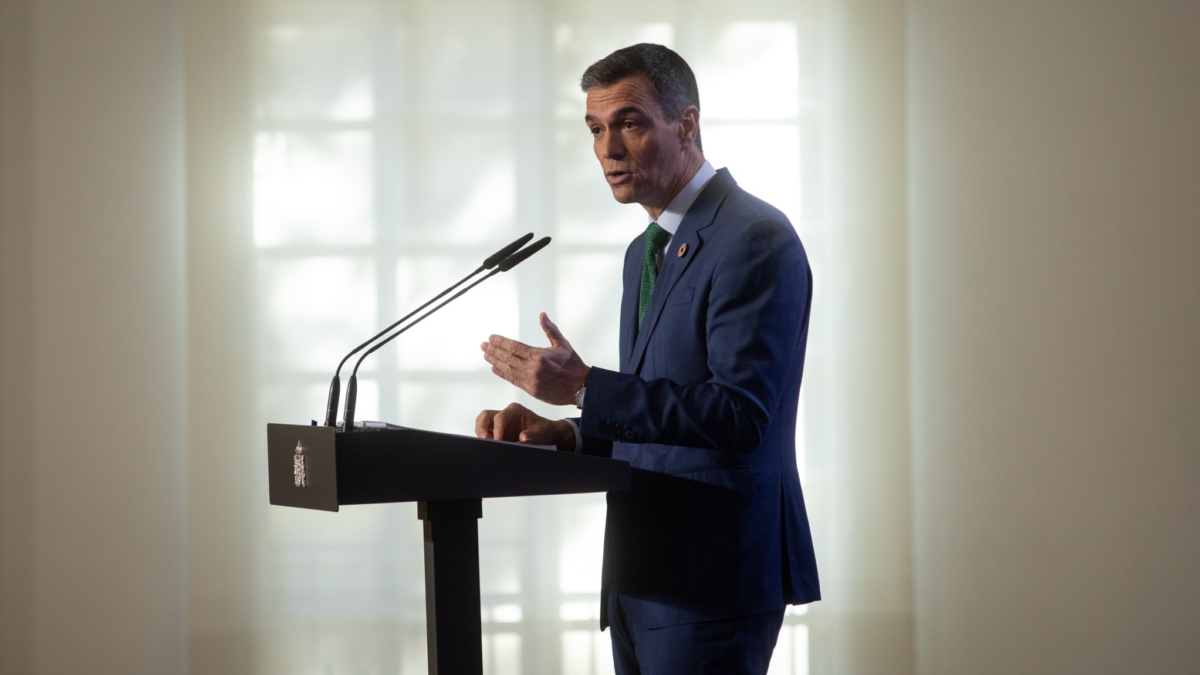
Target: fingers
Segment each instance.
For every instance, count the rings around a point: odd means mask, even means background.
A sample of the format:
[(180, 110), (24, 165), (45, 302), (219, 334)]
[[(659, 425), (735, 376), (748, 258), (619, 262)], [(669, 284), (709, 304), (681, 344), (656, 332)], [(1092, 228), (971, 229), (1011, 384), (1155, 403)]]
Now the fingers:
[(493, 365), (503, 365), (510, 368), (516, 367), (517, 368), (523, 367), (527, 362), (527, 360), (518, 358), (509, 353), (497, 350), (486, 344), (483, 350), (485, 361)]
[(554, 445), (560, 450), (570, 451), (574, 450), (574, 434), (567, 422), (547, 420), (517, 403), (512, 403), (501, 411), (483, 410), (476, 419), (476, 435), (481, 438), (540, 445)]
[[(536, 355), (529, 352), (540, 352), (544, 350), (534, 349), (513, 340), (494, 335), (489, 338), (489, 342), (481, 343), (481, 349), (484, 354), (485, 361), (491, 365), (493, 373), (530, 394), (529, 380), (531, 371), (536, 368)], [(528, 350), (526, 357), (519, 354), (520, 350)]]
[(547, 314), (544, 312), (540, 314), (539, 321), (542, 328), (550, 343), (551, 348), (562, 347), (570, 348), (570, 344), (555, 324), (550, 319)]
[(520, 343), (500, 336), (492, 335), (488, 342), (480, 344), (486, 362), (492, 366), (492, 372), (514, 385), (524, 390), (528, 391), (527, 383), (529, 374), (535, 363), (533, 352), (543, 350), (536, 350)]
[(574, 432), (570, 427), (569, 423), (561, 420), (555, 421), (540, 418), (534, 423), (530, 424), (526, 431), (519, 434), (520, 442), (541, 445), (554, 445), (558, 450), (570, 452), (575, 450), (575, 443)]
[(512, 403), (503, 410), (496, 414), (493, 420), (492, 438), (496, 440), (518, 441), (520, 433), (524, 430), (524, 421), (526, 409), (518, 403)]
[(499, 411), (492, 410), (483, 410), (477, 417), (475, 424), (475, 432), (477, 437), (487, 439), (492, 438), (493, 419)]
[(486, 343), (481, 344), (481, 349), (486, 353), (509, 362), (516, 360), (528, 360), (537, 349), (517, 341), (497, 335), (491, 335)]
[(519, 435), (519, 442), (540, 445), (548, 445), (554, 443), (553, 433), (554, 431), (552, 424), (547, 420), (540, 418), (531, 424), (523, 431)]
[(493, 373), (517, 387), (528, 392), (527, 379), (526, 374), (523, 370), (519, 370), (507, 364), (489, 359)]
[(527, 417), (525, 428), (518, 436), (520, 442), (541, 445), (556, 445), (558, 431), (555, 422), (537, 415), (531, 411), (525, 410)]
[(505, 417), (504, 411), (499, 411), (494, 417), (492, 423), (491, 438), (495, 440), (504, 440), (504, 434), (509, 424)]

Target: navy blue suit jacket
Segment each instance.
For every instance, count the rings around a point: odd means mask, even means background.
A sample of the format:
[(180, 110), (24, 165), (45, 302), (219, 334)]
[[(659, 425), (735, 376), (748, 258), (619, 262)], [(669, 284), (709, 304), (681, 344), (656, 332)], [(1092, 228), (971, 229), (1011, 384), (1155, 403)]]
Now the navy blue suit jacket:
[(795, 455), (795, 428), (811, 301), (811, 274), (803, 246), (787, 218), (777, 209), (743, 191), (723, 168), (702, 191), (680, 224), (664, 260), (640, 330), (637, 319), (644, 237), (635, 238), (626, 252), (620, 323), (620, 372), (591, 368), (580, 426), (585, 451), (629, 461), (634, 469), (632, 491), (608, 494), (601, 609), (606, 613), (610, 591), (619, 590), (626, 616), (637, 625), (652, 628), (756, 613), (820, 599), (817, 572)]

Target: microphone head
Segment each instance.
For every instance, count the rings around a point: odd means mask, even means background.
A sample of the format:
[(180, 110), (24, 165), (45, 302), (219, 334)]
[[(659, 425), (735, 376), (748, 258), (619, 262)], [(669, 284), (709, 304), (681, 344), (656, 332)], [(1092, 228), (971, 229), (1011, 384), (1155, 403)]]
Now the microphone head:
[(486, 259), (482, 265), (482, 269), (491, 269), (502, 261), (507, 258), (533, 238), (534, 234), (530, 232), (496, 252)]
[(498, 267), (500, 272), (506, 272), (522, 262), (549, 244), (552, 238), (548, 236), (539, 240), (533, 244), (509, 256), (499, 263)]

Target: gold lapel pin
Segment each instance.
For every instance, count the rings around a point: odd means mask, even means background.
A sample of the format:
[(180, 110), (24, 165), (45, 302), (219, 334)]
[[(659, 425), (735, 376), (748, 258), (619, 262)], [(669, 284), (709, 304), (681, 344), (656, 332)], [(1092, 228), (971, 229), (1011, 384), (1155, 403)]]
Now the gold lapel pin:
[(683, 243), (679, 248), (677, 253), (678, 257), (683, 257), (686, 253), (688, 249), (687, 243)]

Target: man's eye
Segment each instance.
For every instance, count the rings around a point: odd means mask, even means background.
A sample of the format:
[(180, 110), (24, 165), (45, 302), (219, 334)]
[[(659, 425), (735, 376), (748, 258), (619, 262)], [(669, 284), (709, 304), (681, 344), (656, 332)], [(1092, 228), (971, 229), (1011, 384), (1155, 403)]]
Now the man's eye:
[(624, 129), (629, 130), (633, 129), (637, 126), (635, 122), (629, 121), (625, 121), (623, 124)]
[(591, 127), (590, 130), (591, 134), (595, 136), (600, 134), (601, 130), (599, 127)]

